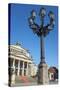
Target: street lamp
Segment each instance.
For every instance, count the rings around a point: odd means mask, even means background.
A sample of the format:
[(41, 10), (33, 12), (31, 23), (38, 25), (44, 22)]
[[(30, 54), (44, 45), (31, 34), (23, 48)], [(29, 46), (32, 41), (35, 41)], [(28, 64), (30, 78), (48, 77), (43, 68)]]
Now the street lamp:
[(48, 14), (48, 18), (49, 16), (50, 21), (45, 27), (44, 24), (44, 19), (46, 15), (46, 10), (43, 6), (40, 10), (39, 15), (41, 23), (39, 26), (35, 21), (36, 17), (36, 13), (35, 10), (32, 10), (31, 12), (31, 16), (28, 18), (29, 26), (35, 34), (37, 34), (38, 37), (40, 37), (41, 53), (41, 60), (38, 67), (38, 84), (47, 84), (48, 82), (48, 70), (47, 65), (45, 61), (45, 57), (44, 44), (44, 39), (48, 34), (49, 32), (53, 30), (55, 23), (55, 19), (54, 14), (51, 10)]

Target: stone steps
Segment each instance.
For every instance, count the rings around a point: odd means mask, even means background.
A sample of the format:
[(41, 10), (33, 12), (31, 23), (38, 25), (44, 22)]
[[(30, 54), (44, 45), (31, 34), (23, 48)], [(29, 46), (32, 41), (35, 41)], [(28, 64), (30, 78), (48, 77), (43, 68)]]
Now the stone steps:
[(36, 78), (29, 77), (25, 76), (16, 76), (15, 82), (18, 83), (25, 83), (36, 82)]

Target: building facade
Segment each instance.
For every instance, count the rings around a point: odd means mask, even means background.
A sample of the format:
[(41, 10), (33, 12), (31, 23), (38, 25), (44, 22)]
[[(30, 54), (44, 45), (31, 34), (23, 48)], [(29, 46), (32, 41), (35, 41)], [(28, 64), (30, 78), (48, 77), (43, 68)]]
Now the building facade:
[(9, 52), (8, 59), (9, 57), (8, 62), (8, 68), (10, 72), (11, 70), (11, 75), (14, 71), (15, 73), (15, 75), (20, 76), (32, 76), (36, 75), (37, 70), (37, 66), (33, 63), (33, 59), (30, 54), (29, 51), (24, 48), (20, 45), (16, 44), (18, 45), (10, 45), (9, 48)]
[(50, 67), (48, 70), (49, 75), (49, 79), (50, 81), (54, 80), (58, 80), (58, 69), (55, 67)]

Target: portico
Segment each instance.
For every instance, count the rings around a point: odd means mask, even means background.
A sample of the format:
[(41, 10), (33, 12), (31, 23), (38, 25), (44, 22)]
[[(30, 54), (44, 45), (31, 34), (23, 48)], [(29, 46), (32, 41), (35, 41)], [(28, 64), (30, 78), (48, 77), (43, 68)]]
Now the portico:
[(23, 48), (19, 45), (10, 45), (10, 50), (9, 55), (8, 59), (9, 58), (8, 62), (9, 60), (9, 67), (11, 70), (12, 71), (11, 74), (12, 74), (14, 70), (15, 74), (15, 75), (20, 76), (34, 76), (34, 73), (33, 73), (35, 69), (33, 71), (32, 68), (34, 68), (33, 60), (30, 54), (27, 50)]
[[(9, 60), (10, 58), (11, 68), (12, 69), (15, 71), (15, 75), (16, 75), (20, 76), (18, 75), (23, 76), (28, 76), (29, 73), (28, 72), (29, 68), (30, 70), (29, 63), (31, 66), (31, 63), (29, 62), (27, 62), (23, 60), (12, 58), (10, 56)], [(31, 74), (31, 73), (30, 72), (30, 74)]]

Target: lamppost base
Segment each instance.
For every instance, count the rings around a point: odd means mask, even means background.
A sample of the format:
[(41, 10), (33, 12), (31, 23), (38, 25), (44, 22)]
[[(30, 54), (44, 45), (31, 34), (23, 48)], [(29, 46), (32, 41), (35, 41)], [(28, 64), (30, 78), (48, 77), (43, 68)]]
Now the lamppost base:
[(48, 84), (49, 83), (48, 76), (48, 67), (46, 63), (40, 63), (38, 67), (38, 84), (45, 85), (43, 84)]

